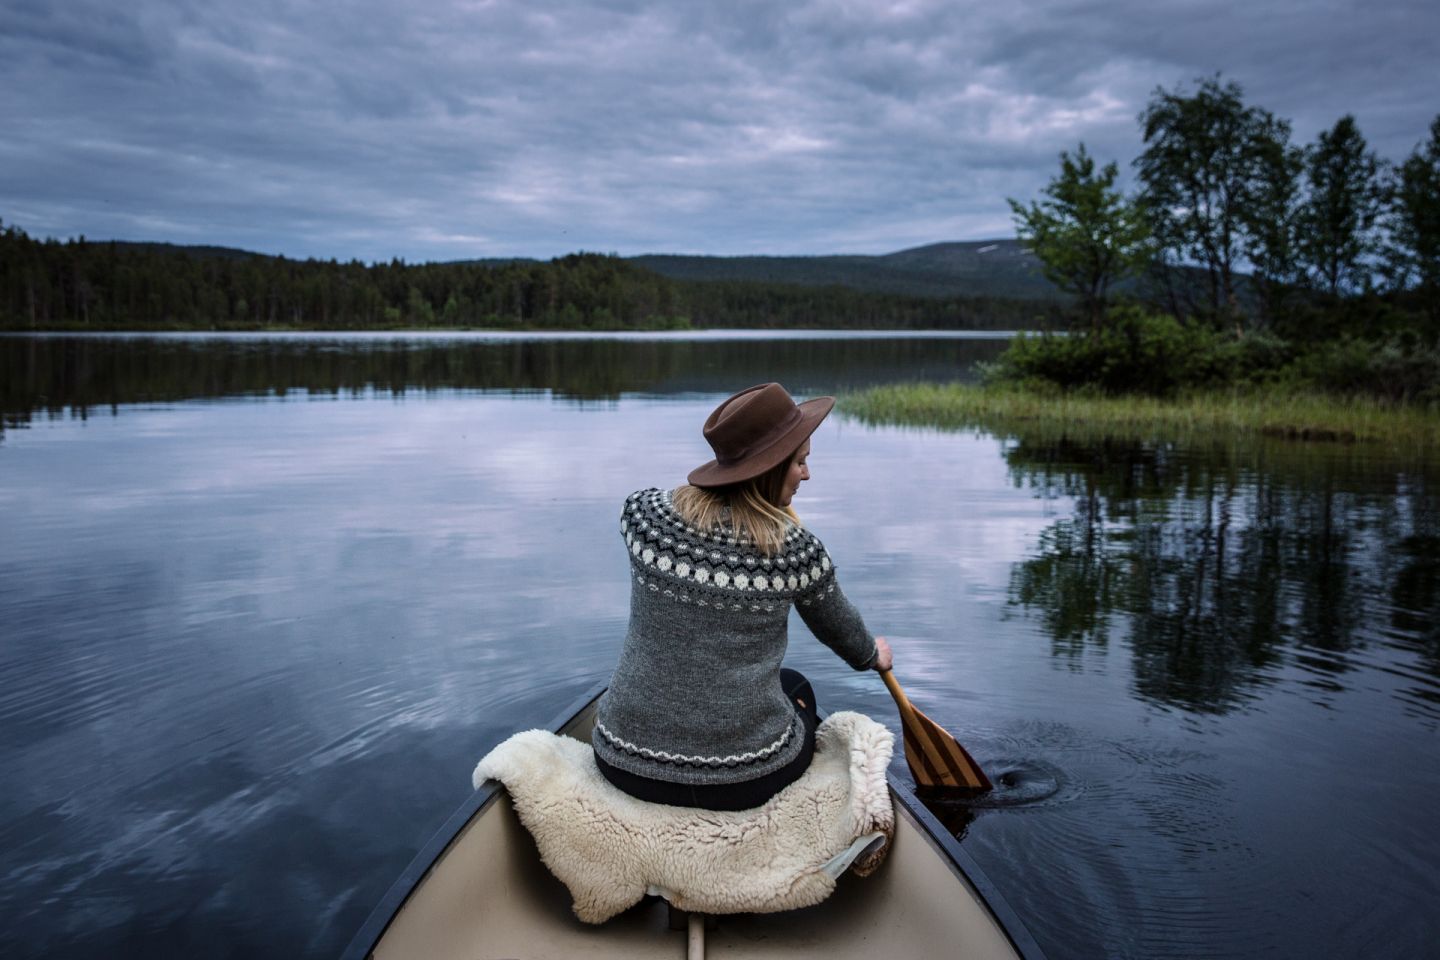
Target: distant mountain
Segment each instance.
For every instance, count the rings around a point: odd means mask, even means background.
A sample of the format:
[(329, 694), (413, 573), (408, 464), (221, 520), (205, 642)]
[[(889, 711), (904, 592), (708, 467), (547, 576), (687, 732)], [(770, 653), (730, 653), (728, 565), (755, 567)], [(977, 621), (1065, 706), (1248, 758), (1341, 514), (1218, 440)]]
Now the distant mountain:
[(741, 281), (809, 286), (843, 286), (865, 291), (939, 297), (951, 296), (1056, 299), (1062, 296), (1044, 276), (1040, 261), (1015, 239), (938, 243), (877, 256), (849, 255), (780, 257), (768, 256), (692, 256), (653, 254), (627, 258), (632, 262), (672, 279)]
[(497, 259), (425, 263), (297, 260), (215, 245), (35, 240), (16, 230), (0, 231), (0, 263), (45, 264), (44, 268), (0, 272), (0, 329), (279, 329), (494, 328), (564, 330), (723, 328), (783, 329), (1014, 330), (1061, 324), (1067, 304), (1040, 279), (1032, 259), (1013, 242), (939, 244), (880, 256), (778, 257), (634, 257), (576, 253), (546, 261)]
[[(1040, 261), (1015, 239), (937, 243), (882, 255), (767, 256), (705, 256), (650, 254), (624, 258), (629, 262), (676, 281), (730, 281), (797, 286), (839, 286), (867, 292), (926, 297), (982, 297), (1048, 300), (1063, 298), (1044, 276)], [(142, 242), (114, 241), (117, 247), (229, 259), (260, 258), (274, 259), (272, 255), (225, 247)], [(531, 258), (484, 258), (452, 262), (490, 268), (535, 261)]]

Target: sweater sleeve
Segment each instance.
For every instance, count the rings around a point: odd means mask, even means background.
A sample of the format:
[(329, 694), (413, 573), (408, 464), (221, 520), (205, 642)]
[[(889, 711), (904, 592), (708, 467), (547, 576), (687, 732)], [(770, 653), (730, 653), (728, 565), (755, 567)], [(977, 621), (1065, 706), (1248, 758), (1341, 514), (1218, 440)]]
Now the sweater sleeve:
[(811, 584), (810, 589), (795, 595), (795, 605), (802, 619), (815, 636), (856, 670), (870, 669), (878, 653), (874, 638), (866, 626), (860, 613), (844, 594), (839, 585), (827, 556), (824, 561), (825, 573), (818, 583)]

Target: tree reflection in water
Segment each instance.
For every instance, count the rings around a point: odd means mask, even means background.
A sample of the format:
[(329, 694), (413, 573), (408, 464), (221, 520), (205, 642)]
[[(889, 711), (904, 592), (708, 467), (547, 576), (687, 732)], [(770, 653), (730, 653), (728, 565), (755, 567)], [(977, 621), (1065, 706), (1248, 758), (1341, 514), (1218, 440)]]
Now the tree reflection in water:
[(116, 412), (120, 405), (243, 396), (283, 396), (295, 390), (322, 396), (392, 395), (445, 390), (546, 391), (573, 401), (612, 401), (624, 395), (726, 394), (755, 382), (776, 378), (797, 394), (831, 393), (891, 382), (970, 380), (975, 362), (994, 359), (1008, 343), (1004, 336), (879, 338), (824, 336), (788, 338), (659, 336), (625, 339), (610, 336), (351, 336), (321, 333), (299, 336), (106, 336), (0, 337), (0, 430), (23, 427), (35, 415), (86, 417), (96, 407)]
[(1416, 653), (1416, 685), (1400, 694), (1433, 716), (1440, 701), (1433, 679), (1440, 676), (1440, 540), (1434, 465), (1377, 462), (1363, 448), (1271, 441), (1211, 445), (1038, 430), (1015, 433), (1004, 452), (1012, 480), (1046, 497), (1070, 498), (1075, 508), (1043, 531), (1033, 557), (1015, 565), (1009, 588), (1010, 602), (1042, 618), (1055, 656), (1080, 669), (1084, 654), (1122, 636), (1132, 652), (1134, 694), (1145, 700), (1194, 712), (1225, 713), (1257, 695), (1293, 662), (1317, 699), (1344, 690), (1355, 652), (1374, 645)]

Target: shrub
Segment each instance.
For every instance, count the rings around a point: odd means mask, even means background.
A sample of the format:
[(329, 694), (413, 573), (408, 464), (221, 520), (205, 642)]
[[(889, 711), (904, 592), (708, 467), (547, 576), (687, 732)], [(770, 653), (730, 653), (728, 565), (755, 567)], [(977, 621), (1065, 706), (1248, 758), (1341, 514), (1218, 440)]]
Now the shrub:
[(1272, 333), (1264, 332), (1251, 332), (1242, 338), (1231, 343), (1236, 364), (1234, 375), (1236, 379), (1257, 382), (1269, 381), (1281, 376), (1284, 370), (1294, 362), (1297, 352), (1294, 343)]
[(1107, 393), (1138, 393), (1165, 396), (1186, 388), (1219, 386), (1273, 363), (1285, 352), (1272, 337), (1252, 345), (1199, 325), (1184, 326), (1171, 316), (1150, 314), (1135, 306), (1125, 306), (1110, 311), (1102, 329), (1087, 336), (1020, 335), (987, 373), (991, 381), (1018, 382), (1046, 381), (1066, 389), (1092, 387)]
[(1426, 343), (1413, 333), (1405, 332), (1377, 342), (1348, 337), (1319, 346), (1303, 357), (1296, 365), (1301, 377), (1324, 389), (1335, 392), (1368, 394), (1394, 401), (1413, 401), (1424, 403), (1440, 401), (1440, 343)]

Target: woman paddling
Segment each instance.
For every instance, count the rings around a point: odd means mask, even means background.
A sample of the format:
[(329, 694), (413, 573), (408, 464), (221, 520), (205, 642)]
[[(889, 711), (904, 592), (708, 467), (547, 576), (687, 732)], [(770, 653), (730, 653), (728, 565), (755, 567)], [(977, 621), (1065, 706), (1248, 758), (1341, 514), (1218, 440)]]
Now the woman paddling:
[(804, 773), (813, 755), (817, 719), (814, 693), (801, 673), (780, 667), (786, 646), (788, 613), (793, 604), (811, 631), (854, 669), (890, 669), (892, 653), (883, 637), (873, 637), (838, 585), (832, 563), (819, 539), (801, 526), (790, 504), (800, 484), (809, 477), (810, 436), (835, 404), (830, 396), (797, 404), (778, 383), (747, 388), (727, 399), (706, 420), (703, 433), (717, 457), (688, 474), (688, 484), (670, 492), (652, 488), (632, 494), (625, 503), (620, 527), (630, 553), (631, 613), (624, 649), (600, 708), (592, 741), (599, 770), (611, 783), (632, 796), (654, 802), (716, 810), (742, 810), (762, 804)]

